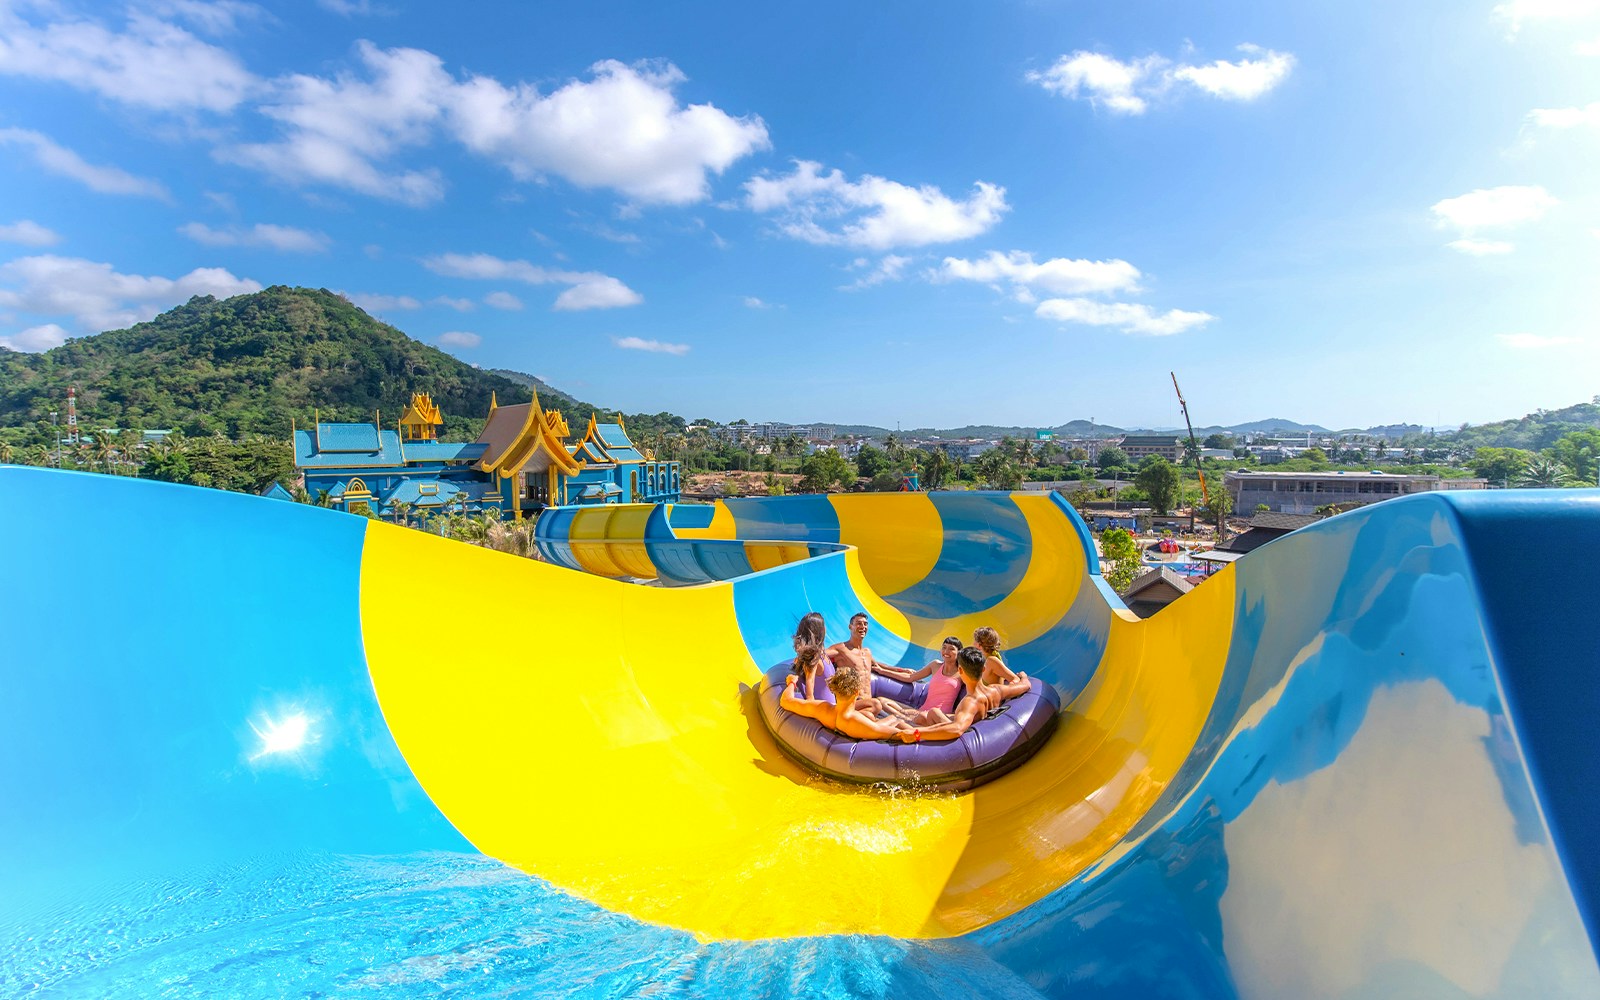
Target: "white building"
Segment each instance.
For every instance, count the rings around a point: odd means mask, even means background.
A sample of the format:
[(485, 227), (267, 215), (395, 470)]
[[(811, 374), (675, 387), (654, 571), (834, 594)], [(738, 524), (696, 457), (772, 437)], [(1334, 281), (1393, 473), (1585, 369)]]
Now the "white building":
[(1308, 514), (1331, 504), (1367, 504), (1399, 496), (1444, 489), (1485, 489), (1488, 483), (1482, 479), (1445, 479), (1436, 475), (1410, 475), (1363, 471), (1287, 472), (1265, 472), (1238, 470), (1225, 473), (1224, 481), (1233, 501), (1234, 511), (1245, 514), (1265, 505), (1270, 512)]

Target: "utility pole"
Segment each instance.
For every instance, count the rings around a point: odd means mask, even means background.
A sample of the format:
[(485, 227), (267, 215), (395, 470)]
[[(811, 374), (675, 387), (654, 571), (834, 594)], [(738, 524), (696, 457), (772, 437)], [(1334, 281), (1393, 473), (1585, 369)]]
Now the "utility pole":
[(55, 467), (59, 469), (61, 465), (60, 437), (59, 433), (58, 416), (58, 411), (51, 411), (50, 414), (52, 422), (52, 430), (55, 446), (54, 450), (55, 456)]

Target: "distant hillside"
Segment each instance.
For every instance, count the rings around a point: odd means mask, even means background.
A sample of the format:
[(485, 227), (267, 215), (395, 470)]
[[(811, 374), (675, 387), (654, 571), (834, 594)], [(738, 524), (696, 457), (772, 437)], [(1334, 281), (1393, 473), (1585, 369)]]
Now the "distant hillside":
[(582, 408), (593, 408), (533, 375), (509, 369), (487, 369), (489, 373), (506, 379), (520, 386), (537, 390), (542, 405), (551, 405), (564, 410), (572, 405)]
[(1511, 447), (1536, 450), (1547, 448), (1567, 433), (1600, 427), (1600, 395), (1593, 402), (1576, 404), (1557, 410), (1543, 410), (1515, 419), (1474, 426), (1464, 425), (1455, 432), (1439, 435), (1440, 439), (1453, 442), (1460, 447)]
[[(323, 420), (371, 420), (376, 411), (391, 426), (414, 390), (430, 392), (446, 416), (445, 433), (458, 439), (477, 435), (494, 392), (503, 403), (527, 399), (527, 381), (480, 370), (372, 318), (342, 297), (328, 291), (278, 286), (220, 301), (204, 295), (134, 327), (72, 340), (41, 355), (0, 351), (0, 427), (47, 426), (50, 411), (63, 411), (68, 385), (78, 386), (80, 427), (182, 428), (190, 436), (220, 431), (232, 438), (254, 433), (285, 438), (293, 417), (304, 427), (319, 411)], [(553, 389), (571, 421), (584, 421), (594, 408)]]

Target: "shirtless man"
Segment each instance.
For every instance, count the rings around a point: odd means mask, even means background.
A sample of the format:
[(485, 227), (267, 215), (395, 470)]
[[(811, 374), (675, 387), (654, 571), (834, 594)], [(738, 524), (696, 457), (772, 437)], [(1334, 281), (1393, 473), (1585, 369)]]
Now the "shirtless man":
[(829, 648), (826, 655), (837, 672), (854, 672), (858, 679), (859, 700), (856, 707), (877, 716), (888, 715), (905, 720), (916, 713), (913, 709), (891, 699), (873, 697), (871, 693), (871, 674), (878, 673), (899, 681), (909, 681), (912, 671), (879, 663), (863, 643), (869, 624), (868, 616), (863, 612), (858, 612), (849, 620), (850, 638)]
[[(897, 719), (876, 720), (858, 708), (858, 676), (854, 670), (838, 670), (827, 684), (835, 697), (835, 703), (795, 696), (795, 686), (798, 678), (794, 673), (787, 676), (785, 689), (780, 697), (780, 706), (787, 711), (817, 720), (829, 728), (844, 735), (858, 739), (880, 739), (890, 737), (909, 727)], [(820, 646), (805, 646), (798, 655), (796, 663), (810, 663), (821, 656)]]
[(940, 741), (957, 739), (976, 722), (984, 718), (1007, 698), (1014, 697), (1030, 690), (1031, 685), (1025, 672), (1019, 672), (1015, 681), (992, 685), (982, 681), (987, 655), (980, 647), (967, 646), (957, 654), (958, 667), (969, 692), (956, 708), (954, 718), (943, 724), (911, 728), (896, 734), (902, 742)]

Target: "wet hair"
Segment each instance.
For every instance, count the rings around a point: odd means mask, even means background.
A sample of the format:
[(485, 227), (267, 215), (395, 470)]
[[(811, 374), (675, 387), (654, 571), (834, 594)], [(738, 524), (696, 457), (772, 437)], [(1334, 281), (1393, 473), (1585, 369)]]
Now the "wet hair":
[(946, 646), (954, 646), (959, 651), (965, 644), (959, 637), (953, 636), (947, 636), (942, 640), (941, 647)]
[(801, 644), (797, 642), (794, 669), (797, 674), (821, 660), (823, 649), (820, 644), (812, 643)]
[(855, 670), (838, 670), (828, 682), (829, 689), (838, 698), (850, 698), (860, 693), (860, 678)]
[(960, 671), (975, 682), (980, 679), (987, 660), (987, 654), (977, 646), (966, 646), (960, 650), (957, 656), (957, 661)]
[(810, 612), (803, 616), (798, 622), (794, 636), (796, 651), (803, 645), (812, 644), (821, 645), (825, 644), (825, 624), (822, 614), (815, 612)]
[(868, 617), (865, 612), (858, 612), (850, 617), (849, 622), (852, 626), (859, 619), (867, 621)]
[(976, 645), (984, 650), (985, 654), (992, 655), (1000, 648), (1001, 642), (998, 632), (993, 627), (980, 627), (974, 631), (973, 638)]

